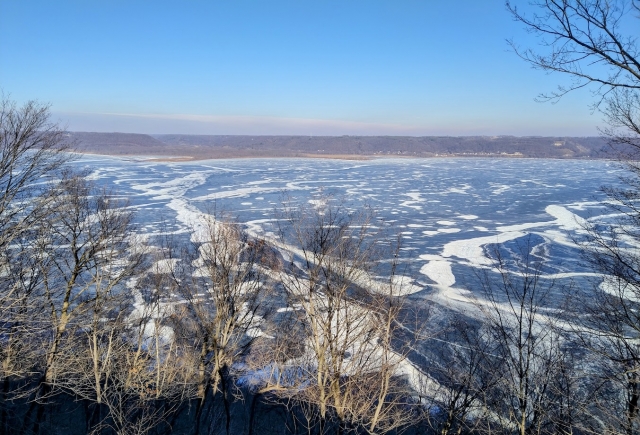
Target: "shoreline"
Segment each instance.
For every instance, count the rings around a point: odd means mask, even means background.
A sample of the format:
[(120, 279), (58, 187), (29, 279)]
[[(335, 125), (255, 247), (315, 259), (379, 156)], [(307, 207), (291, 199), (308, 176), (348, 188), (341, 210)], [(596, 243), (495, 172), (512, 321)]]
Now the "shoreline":
[(103, 153), (92, 151), (74, 150), (69, 152), (81, 155), (111, 157), (139, 160), (149, 162), (195, 162), (207, 160), (231, 160), (254, 159), (313, 159), (359, 161), (367, 161), (383, 159), (445, 159), (450, 158), (507, 159), (538, 159), (561, 160), (605, 160), (616, 161), (616, 159), (604, 157), (547, 157), (527, 156), (520, 154), (481, 154), (477, 155), (463, 154), (435, 155), (413, 155), (391, 154), (386, 155), (376, 154), (372, 155), (348, 154), (321, 154), (303, 153), (292, 155), (267, 155), (261, 154), (249, 155), (240, 153), (236, 154), (231, 153), (222, 155), (215, 153), (208, 155), (161, 155), (153, 153), (147, 154), (137, 153), (137, 154)]

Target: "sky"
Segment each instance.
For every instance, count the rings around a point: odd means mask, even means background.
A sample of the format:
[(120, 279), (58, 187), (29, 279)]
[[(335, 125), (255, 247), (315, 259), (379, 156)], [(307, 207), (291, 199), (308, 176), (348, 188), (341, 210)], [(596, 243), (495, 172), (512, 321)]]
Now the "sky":
[(535, 102), (536, 96), (567, 83), (567, 78), (533, 69), (513, 53), (505, 40), (512, 38), (521, 46), (535, 47), (538, 42), (511, 18), (502, 0), (314, 0), (145, 1), (141, 0), (0, 0), (0, 91), (19, 104), (34, 99), (51, 105), (52, 119), (72, 131), (123, 132), (157, 134), (342, 135), (503, 135), (580, 136), (597, 135), (602, 116), (589, 110), (594, 97), (587, 89), (571, 93), (555, 104)]

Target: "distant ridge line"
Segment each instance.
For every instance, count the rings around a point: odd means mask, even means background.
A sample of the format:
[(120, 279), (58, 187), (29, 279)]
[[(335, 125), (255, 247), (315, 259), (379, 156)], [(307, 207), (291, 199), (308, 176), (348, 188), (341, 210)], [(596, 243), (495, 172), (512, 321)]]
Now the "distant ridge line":
[(70, 132), (69, 136), (76, 144), (76, 149), (81, 152), (121, 156), (129, 155), (178, 157), (196, 159), (264, 157), (318, 157), (333, 158), (410, 157), (488, 157), (584, 159), (609, 158), (613, 157), (604, 137), (483, 136), (278, 136), (234, 135), (196, 135), (170, 134), (156, 135), (124, 133)]

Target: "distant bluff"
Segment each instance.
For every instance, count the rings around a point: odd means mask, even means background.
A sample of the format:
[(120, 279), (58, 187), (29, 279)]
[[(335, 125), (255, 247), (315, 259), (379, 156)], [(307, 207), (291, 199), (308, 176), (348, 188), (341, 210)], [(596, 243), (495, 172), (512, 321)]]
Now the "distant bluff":
[(614, 155), (609, 149), (606, 139), (601, 137), (568, 137), (464, 136), (431, 136), (419, 137), (397, 136), (259, 136), (225, 135), (154, 135), (122, 133), (69, 132), (70, 137), (76, 142), (76, 149), (81, 152), (112, 155), (140, 155), (176, 158), (180, 157), (195, 159), (247, 157), (347, 157), (355, 158), (376, 157), (430, 157), (449, 156), (563, 158), (610, 158)]

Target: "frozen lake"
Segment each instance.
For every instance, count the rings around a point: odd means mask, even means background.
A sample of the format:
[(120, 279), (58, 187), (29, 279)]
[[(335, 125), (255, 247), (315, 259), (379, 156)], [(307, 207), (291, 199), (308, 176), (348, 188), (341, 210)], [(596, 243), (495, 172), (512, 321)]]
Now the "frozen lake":
[(155, 162), (107, 157), (85, 156), (73, 165), (86, 169), (97, 184), (114, 190), (129, 201), (137, 211), (140, 232), (154, 235), (166, 230), (186, 233), (202, 213), (215, 207), (230, 212), (253, 234), (266, 238), (273, 237), (274, 210), (281, 205), (284, 191), (295, 202), (314, 204), (321, 196), (330, 195), (342, 198), (349, 209), (370, 205), (379, 217), (392, 224), (403, 236), (402, 257), (410, 267), (408, 274), (411, 284), (406, 290), (416, 299), (427, 296), (438, 303), (454, 307), (468, 302), (468, 289), (474, 289), (477, 270), (490, 268), (494, 264), (490, 254), (498, 248), (505, 258), (517, 255), (518, 247), (528, 244), (535, 258), (545, 261), (543, 278), (577, 283), (592, 276), (580, 263), (579, 252), (570, 238), (580, 233), (583, 220), (606, 219), (606, 213), (613, 213), (601, 205), (604, 196), (598, 189), (604, 185), (616, 185), (624, 172), (616, 163), (607, 161), (519, 159), (388, 159), (365, 161), (306, 159), (279, 159), (214, 160), (194, 162)]

